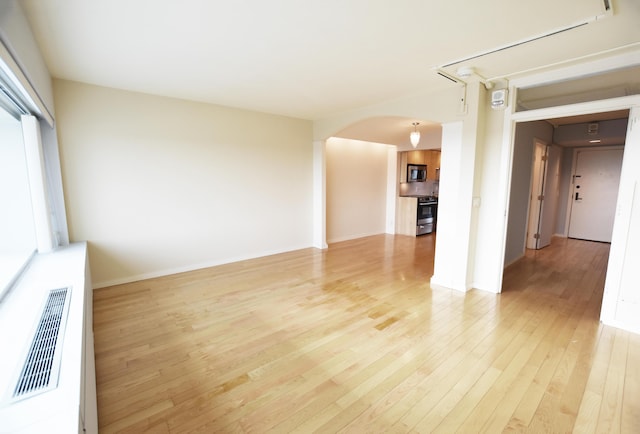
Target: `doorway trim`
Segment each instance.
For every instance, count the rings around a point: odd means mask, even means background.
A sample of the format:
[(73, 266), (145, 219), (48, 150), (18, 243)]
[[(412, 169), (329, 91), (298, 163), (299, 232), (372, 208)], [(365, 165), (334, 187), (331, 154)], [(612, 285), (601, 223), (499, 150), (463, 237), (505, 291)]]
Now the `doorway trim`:
[[(510, 195), (510, 185), (512, 173), (512, 163), (515, 138), (515, 130), (518, 123), (553, 118), (630, 109), (630, 121), (635, 110), (636, 116), (640, 108), (640, 95), (623, 97), (589, 102), (514, 113), (505, 113), (502, 160), (505, 164), (500, 191), (504, 206), (504, 218), (502, 226), (502, 233), (503, 237), (501, 245), (500, 266), (496, 276), (498, 284), (498, 292), (502, 292), (504, 255), (505, 254), (508, 216), (508, 207)], [(618, 305), (618, 291), (605, 291), (602, 303), (603, 307), (600, 316), (600, 320), (621, 328), (627, 328), (622, 324), (614, 324), (613, 316), (609, 313)], [(628, 225), (618, 225), (620, 232), (611, 244), (610, 257), (623, 258), (626, 242), (616, 242), (616, 239), (628, 239), (629, 229)], [(609, 272), (618, 270), (619, 264), (608, 263), (606, 282), (610, 280)], [(617, 214), (613, 225), (622, 217), (623, 221), (627, 217)], [(620, 179), (620, 189), (626, 180)], [(624, 161), (627, 157), (626, 152), (623, 156), (623, 168)]]

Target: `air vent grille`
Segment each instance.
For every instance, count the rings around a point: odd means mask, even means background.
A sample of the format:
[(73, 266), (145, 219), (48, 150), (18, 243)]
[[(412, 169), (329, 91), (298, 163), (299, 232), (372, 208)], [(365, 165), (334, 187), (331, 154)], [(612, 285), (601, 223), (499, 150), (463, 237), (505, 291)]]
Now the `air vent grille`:
[(62, 334), (64, 329), (70, 296), (68, 287), (50, 291), (25, 361), (13, 393), (13, 399), (20, 399), (55, 388), (58, 382), (59, 367), (60, 363)]

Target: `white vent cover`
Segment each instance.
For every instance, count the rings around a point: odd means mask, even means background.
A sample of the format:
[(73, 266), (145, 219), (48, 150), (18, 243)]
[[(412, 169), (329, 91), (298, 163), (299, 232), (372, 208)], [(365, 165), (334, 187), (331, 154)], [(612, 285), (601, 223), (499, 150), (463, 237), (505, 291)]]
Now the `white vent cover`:
[(70, 297), (70, 288), (61, 288), (50, 291), (42, 312), (41, 317), (12, 395), (13, 400), (20, 400), (49, 390), (57, 387), (59, 372), (63, 337)]

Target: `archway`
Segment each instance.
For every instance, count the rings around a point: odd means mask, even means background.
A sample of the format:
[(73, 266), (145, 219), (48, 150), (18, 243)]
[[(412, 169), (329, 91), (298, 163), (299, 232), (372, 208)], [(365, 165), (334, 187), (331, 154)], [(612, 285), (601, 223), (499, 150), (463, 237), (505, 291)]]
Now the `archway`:
[[(327, 242), (353, 239), (377, 233), (395, 233), (395, 210), (398, 193), (398, 181), (397, 152), (415, 149), (410, 145), (409, 136), (413, 129), (412, 122), (420, 122), (421, 139), (416, 149), (441, 149), (442, 129), (440, 124), (419, 119), (399, 116), (376, 116), (353, 122), (323, 141), (314, 141), (314, 162), (315, 242), (316, 247), (327, 248)], [(363, 224), (359, 224), (359, 220), (365, 211), (370, 219)]]

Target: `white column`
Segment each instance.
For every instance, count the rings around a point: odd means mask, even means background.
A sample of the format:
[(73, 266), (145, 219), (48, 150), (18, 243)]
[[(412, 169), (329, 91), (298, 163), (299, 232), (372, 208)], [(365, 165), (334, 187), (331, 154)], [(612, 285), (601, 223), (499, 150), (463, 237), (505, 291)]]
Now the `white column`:
[(475, 242), (472, 227), (474, 220), (473, 206), (476, 165), (476, 151), (482, 139), (480, 132), (483, 109), (480, 105), (483, 100), (484, 92), (480, 83), (470, 83), (466, 92), (468, 112), (463, 122), (443, 123), (438, 209), (437, 232), (434, 266), (434, 274), (431, 280), (431, 286), (464, 291), (470, 290), (473, 279), (473, 258)]
[(386, 225), (385, 232), (389, 234), (395, 234), (396, 202), (398, 196), (398, 192), (397, 155), (398, 157), (397, 147), (390, 145), (387, 154), (387, 181), (386, 204)]
[(325, 141), (314, 141), (313, 146), (313, 246), (317, 248), (324, 249), (328, 248), (326, 240), (326, 146)]
[(458, 236), (458, 194), (461, 168), (460, 163), (462, 151), (462, 122), (442, 124), (442, 138), (437, 227), (437, 232), (434, 265), (434, 274), (431, 279), (431, 286), (448, 289), (467, 290), (463, 285), (458, 285), (456, 275), (465, 275), (466, 256), (461, 254), (458, 250), (461, 243)]
[(603, 323), (625, 329), (640, 334), (640, 291), (637, 284), (640, 279), (640, 242), (640, 176), (638, 166), (640, 159), (640, 104), (631, 108), (628, 124), (623, 162), (610, 251), (601, 312), (601, 319)]

